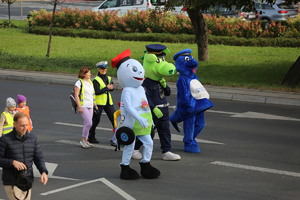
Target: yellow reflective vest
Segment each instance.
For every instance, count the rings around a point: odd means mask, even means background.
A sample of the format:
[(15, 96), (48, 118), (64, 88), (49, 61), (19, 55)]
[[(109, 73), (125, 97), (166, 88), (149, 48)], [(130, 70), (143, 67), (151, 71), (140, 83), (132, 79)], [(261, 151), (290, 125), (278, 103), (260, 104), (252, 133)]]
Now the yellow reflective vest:
[(5, 112), (1, 113), (4, 114), (6, 118), (7, 125), (3, 126), (2, 135), (3, 133), (3, 135), (8, 133), (12, 131), (13, 129), (13, 125), (14, 121), (13, 120), (13, 116), (9, 113)]
[[(96, 95), (96, 104), (99, 105), (106, 105), (107, 103), (107, 99), (109, 104), (109, 105), (113, 105), (113, 102), (111, 94), (108, 92), (109, 93), (104, 93), (100, 95)], [(102, 89), (106, 87), (107, 87), (103, 80), (98, 76), (96, 76), (94, 80), (96, 80), (99, 84), (100, 89)], [(112, 79), (109, 75), (108, 77), (108, 81), (110, 84)]]
[[(81, 106), (84, 105), (84, 96), (85, 98), (84, 94), (85, 96), (84, 88), (84, 84), (82, 79), (79, 79), (81, 83), (80, 96), (79, 94), (80, 100), (80, 104)], [(93, 101), (95, 104), (95, 91), (93, 91)], [(93, 85), (93, 84), (89, 79), (90, 84)]]

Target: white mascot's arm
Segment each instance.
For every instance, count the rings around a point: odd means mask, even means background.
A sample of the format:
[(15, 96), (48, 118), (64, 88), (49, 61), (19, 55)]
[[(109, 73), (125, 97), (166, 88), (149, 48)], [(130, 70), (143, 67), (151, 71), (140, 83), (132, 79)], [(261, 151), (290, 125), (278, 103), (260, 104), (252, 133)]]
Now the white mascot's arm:
[[(148, 124), (147, 119), (144, 118), (139, 115), (135, 108), (136, 107), (141, 105), (133, 105), (133, 102), (131, 100), (131, 96), (129, 92), (123, 91), (123, 98), (124, 108), (126, 111), (127, 112), (131, 114), (135, 119), (139, 121), (140, 125), (144, 128), (148, 127)], [(137, 99), (138, 98), (138, 94), (132, 94), (134, 98), (135, 95)]]

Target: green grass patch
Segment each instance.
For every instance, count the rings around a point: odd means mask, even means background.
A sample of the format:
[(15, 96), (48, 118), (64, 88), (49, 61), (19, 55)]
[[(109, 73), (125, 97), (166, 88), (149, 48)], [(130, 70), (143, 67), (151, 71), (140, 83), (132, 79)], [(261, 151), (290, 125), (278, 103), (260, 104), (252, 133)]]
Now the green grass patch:
[[(52, 40), (52, 45), (50, 58), (45, 58), (49, 36), (28, 34), (25, 30), (26, 26), (19, 26), (22, 28), (10, 28), (0, 29), (0, 35), (1, 39), (0, 48), (0, 68), (8, 68), (56, 72), (72, 73), (76, 74), (81, 66), (89, 66), (93, 68), (92, 72), (96, 74), (95, 64), (101, 60), (105, 60), (109, 61), (118, 54), (128, 48), (131, 49), (131, 57), (140, 61), (146, 45), (155, 42), (142, 42), (100, 39), (78, 38), (54, 36)], [(288, 70), (299, 56), (299, 48), (291, 48), (283, 47), (279, 48), (273, 47), (242, 47), (219, 45), (209, 45), (209, 61), (201, 62), (197, 73), (202, 83), (213, 85), (242, 87), (267, 89), (300, 92), (300, 86), (294, 89), (290, 89), (282, 86), (280, 84)], [(193, 56), (197, 58), (197, 48), (196, 44), (175, 43), (161, 43), (168, 47), (171, 52), (167, 56), (168, 62), (173, 62), (172, 58), (175, 53), (186, 48), (191, 48), (193, 51)], [(116, 77), (116, 69), (109, 68), (108, 74)], [(172, 76), (166, 80), (175, 82), (178, 76)]]

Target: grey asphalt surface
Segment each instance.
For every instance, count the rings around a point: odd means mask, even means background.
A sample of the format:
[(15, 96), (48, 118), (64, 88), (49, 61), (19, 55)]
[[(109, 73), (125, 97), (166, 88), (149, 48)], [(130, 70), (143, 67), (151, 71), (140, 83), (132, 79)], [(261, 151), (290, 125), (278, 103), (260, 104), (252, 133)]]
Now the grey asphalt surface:
[[(205, 85), (206, 90), (209, 92), (211, 98), (218, 99), (222, 99), (236, 101), (252, 102), (270, 104), (288, 105), (295, 106), (300, 106), (300, 93), (290, 92), (281, 92), (265, 90), (261, 90), (240, 88), (224, 87)], [(76, 74), (71, 74), (55, 73), (43, 72), (29, 71), (6, 69), (0, 68), (0, 79), (9, 80), (15, 80), (36, 82), (40, 82), (52, 84), (58, 84), (73, 85), (77, 78)], [(176, 87), (175, 83), (168, 82), (168, 84), (171, 88), (173, 94), (176, 94)], [(121, 89), (120, 85), (118, 84), (118, 80), (115, 78), (113, 79), (116, 89)]]
[[(44, 200), (77, 199), (87, 200), (94, 199), (109, 199), (113, 200), (124, 199), (153, 200), (151, 199), (168, 200), (195, 200), (203, 199), (212, 200), (218, 199), (231, 200), (271, 200), (275, 199), (298, 200), (300, 195), (299, 174), (300, 153), (299, 148), (300, 140), (299, 133), (300, 107), (261, 103), (242, 102), (217, 99), (213, 99), (215, 107), (206, 113), (206, 127), (203, 133), (198, 137), (202, 152), (198, 154), (190, 154), (183, 151), (182, 135), (171, 128), (172, 136), (172, 151), (181, 155), (182, 160), (178, 162), (167, 162), (162, 160), (159, 139), (155, 139), (152, 162), (154, 166), (161, 170), (162, 174), (160, 178), (153, 180), (141, 179), (137, 181), (124, 181), (119, 178), (120, 169), (119, 164), (122, 152), (120, 151), (115, 152), (109, 144), (111, 136), (111, 125), (106, 115), (102, 118), (97, 134), (100, 143), (92, 149), (87, 150), (80, 148), (79, 141), (81, 136), (82, 122), (80, 115), (75, 115), (70, 105), (68, 94), (75, 80), (77, 80), (76, 74), (64, 75), (54, 74), (55, 82), (51, 73), (46, 73), (42, 76), (38, 73), (26, 71), (17, 76), (17, 71), (12, 70), (12, 75), (7, 75), (0, 80), (1, 102), (8, 96), (14, 97), (17, 93), (25, 94), (30, 101), (31, 116), (35, 125), (34, 130), (38, 137), (46, 158), (47, 163), (51, 164), (52, 174), (46, 187), (39, 183), (36, 177), (32, 199)], [(286, 117), (286, 119), (265, 118), (238, 116), (250, 112), (259, 114)], [(114, 102), (120, 99), (121, 90), (117, 89), (113, 94)], [(134, 160), (130, 163), (134, 169), (139, 170), (139, 162)], [(172, 97), (168, 98), (170, 105), (175, 105), (176, 98), (173, 94)], [(0, 199), (5, 200), (3, 187), (0, 187)], [(2, 77), (6, 70), (0, 69)], [(110, 188), (104, 181), (114, 186)], [(125, 193), (129, 195), (129, 198), (124, 197)], [(116, 86), (120, 87), (115, 79)], [(115, 191), (115, 187), (121, 189)], [(171, 84), (173, 90), (176, 88)], [(173, 112), (172, 107), (169, 112)]]

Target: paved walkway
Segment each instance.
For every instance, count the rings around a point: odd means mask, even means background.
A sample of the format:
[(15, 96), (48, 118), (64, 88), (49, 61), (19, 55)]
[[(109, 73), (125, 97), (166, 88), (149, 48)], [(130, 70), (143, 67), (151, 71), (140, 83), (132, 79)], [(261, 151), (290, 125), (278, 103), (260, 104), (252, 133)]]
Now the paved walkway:
[[(286, 92), (277, 92), (264, 90), (260, 90), (239, 88), (224, 87), (212, 86), (205, 86), (211, 97), (211, 98), (238, 101), (255, 102), (260, 103), (285, 105), (300, 106), (300, 93)], [(77, 79), (77, 75), (73, 74), (52, 73), (46, 72), (26, 71), (18, 70), (4, 69), (0, 68), (0, 79), (9, 80), (31, 81), (34, 82), (41, 82), (53, 84), (60, 84), (73, 85)], [(176, 88), (175, 84), (168, 83), (172, 90), (172, 94), (176, 94)], [(121, 89), (120, 85), (118, 84), (118, 80), (115, 78), (113, 79), (116, 89)]]

